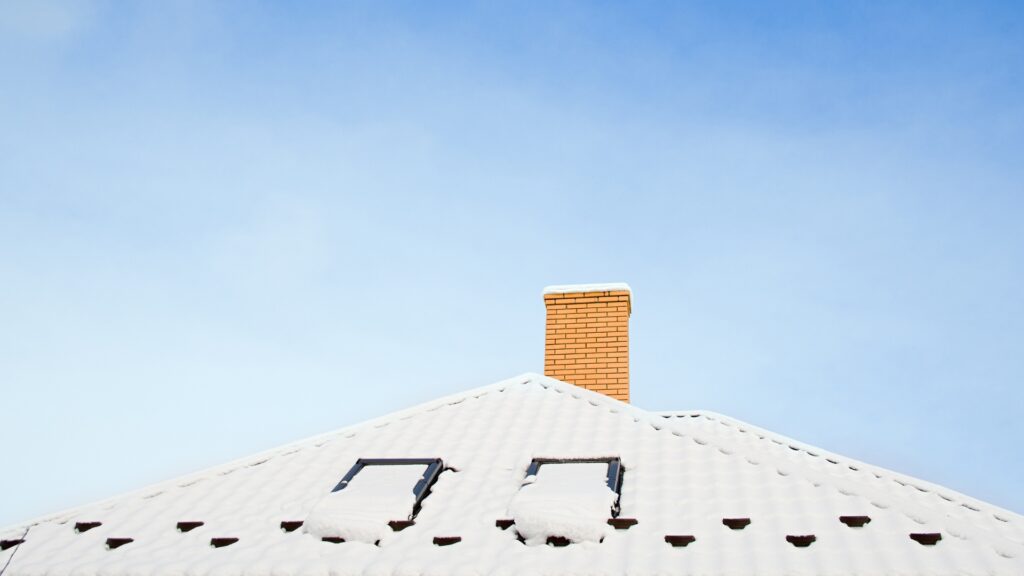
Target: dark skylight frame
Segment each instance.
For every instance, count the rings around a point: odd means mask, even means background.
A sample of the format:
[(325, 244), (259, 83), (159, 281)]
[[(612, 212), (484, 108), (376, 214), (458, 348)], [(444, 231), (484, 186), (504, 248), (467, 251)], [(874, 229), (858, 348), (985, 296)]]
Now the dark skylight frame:
[(548, 464), (606, 463), (608, 465), (606, 477), (606, 484), (616, 495), (616, 499), (611, 508), (611, 518), (617, 518), (620, 511), (621, 490), (623, 479), (624, 471), (619, 457), (601, 457), (597, 458), (534, 458), (526, 471), (526, 476), (536, 476), (543, 465)]
[(389, 466), (422, 465), (426, 466), (424, 473), (412, 489), (415, 499), (413, 507), (408, 519), (412, 520), (419, 512), (422, 502), (429, 494), (431, 488), (444, 468), (443, 461), (439, 458), (399, 458), (395, 459), (383, 458), (359, 458), (352, 467), (331, 492), (337, 492), (346, 488), (353, 479), (367, 466)]

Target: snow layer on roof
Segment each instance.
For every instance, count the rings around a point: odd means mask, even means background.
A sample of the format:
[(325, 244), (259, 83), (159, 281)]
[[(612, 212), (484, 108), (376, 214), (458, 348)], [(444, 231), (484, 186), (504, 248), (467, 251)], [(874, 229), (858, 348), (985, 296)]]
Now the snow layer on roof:
[(382, 539), (391, 529), (387, 522), (398, 520), (407, 520), (410, 516), (415, 502), (414, 487), (426, 470), (427, 465), (389, 465), (385, 466), (370, 466), (363, 468), (343, 490), (329, 493), (316, 504), (304, 523), (304, 531), (316, 537), (339, 537), (349, 542), (357, 541), (372, 544)]
[(632, 294), (631, 288), (625, 283), (595, 283), (591, 284), (555, 285), (545, 287), (542, 294), (553, 294), (574, 293), (607, 291), (627, 291)]
[[(540, 375), (524, 375), (148, 488), (0, 532), (0, 539), (25, 538), (25, 542), (0, 553), (0, 566), (9, 561), (2, 576), (207, 576), (274, 575), (359, 576), (507, 575), (531, 573), (572, 575), (807, 574), (1024, 574), (1024, 517), (946, 489), (801, 445), (737, 421), (698, 412), (664, 417)], [(562, 548), (523, 545), (513, 528), (500, 527), (534, 457), (598, 458), (619, 455), (624, 471), (619, 516), (639, 521), (629, 529), (610, 529), (602, 543), (583, 542)], [(362, 457), (439, 458), (454, 469), (441, 474), (411, 528), (384, 533), (379, 545), (325, 542), (301, 530), (283, 531), (280, 522), (305, 520), (338, 482), (338, 475)], [(840, 521), (840, 516), (867, 516), (871, 521), (856, 529)], [(922, 545), (910, 534), (941, 534), (936, 545)], [(748, 518), (751, 522), (739, 531), (724, 525), (722, 519)], [(786, 537), (815, 535), (809, 547), (796, 547)], [(202, 521), (204, 525), (183, 533), (174, 527), (180, 521)], [(669, 545), (664, 536), (694, 537), (685, 547)], [(109, 538), (132, 538), (132, 542), (111, 550), (105, 545)], [(77, 522), (103, 522), (98, 527), (76, 533)], [(228, 546), (211, 547), (212, 538), (238, 538)], [(439, 547), (436, 537), (462, 537), (458, 543)]]
[(527, 545), (545, 544), (549, 537), (562, 537), (574, 542), (599, 542), (605, 537), (612, 507), (618, 495), (606, 485), (607, 463), (566, 463), (545, 465), (539, 468), (536, 476), (528, 476), (519, 492), (514, 497), (509, 507), (516, 531), (524, 538)]

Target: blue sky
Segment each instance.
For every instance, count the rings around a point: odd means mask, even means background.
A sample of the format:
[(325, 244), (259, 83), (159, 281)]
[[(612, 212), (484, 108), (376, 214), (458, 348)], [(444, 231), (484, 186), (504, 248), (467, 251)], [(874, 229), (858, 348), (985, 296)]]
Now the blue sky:
[(543, 285), (625, 280), (636, 292), (630, 333), (633, 403), (654, 410), (707, 408), (1024, 513), (1024, 417), (1024, 235), (1024, 12), (1012, 3), (430, 3), (0, 2), (0, 431), (3, 435), (0, 526), (84, 503), (543, 366)]

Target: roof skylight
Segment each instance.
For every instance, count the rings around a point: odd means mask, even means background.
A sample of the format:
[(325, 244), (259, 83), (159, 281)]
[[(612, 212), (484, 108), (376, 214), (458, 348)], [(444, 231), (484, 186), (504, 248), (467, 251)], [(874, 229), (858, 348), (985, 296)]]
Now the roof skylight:
[(523, 485), (508, 507), (516, 530), (528, 545), (549, 544), (555, 546), (562, 546), (581, 541), (601, 542), (609, 527), (608, 518), (615, 518), (619, 512), (619, 495), (622, 483), (622, 468), (618, 458), (596, 458), (592, 459), (534, 459), (529, 467)]
[(332, 491), (318, 503), (304, 523), (305, 531), (325, 541), (334, 542), (357, 541), (375, 544), (388, 533), (409, 527), (442, 470), (442, 460), (435, 459), (359, 459)]

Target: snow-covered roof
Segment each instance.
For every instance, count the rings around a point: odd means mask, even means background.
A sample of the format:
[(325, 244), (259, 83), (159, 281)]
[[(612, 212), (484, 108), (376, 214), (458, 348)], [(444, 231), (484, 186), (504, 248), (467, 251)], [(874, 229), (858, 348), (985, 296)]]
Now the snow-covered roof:
[[(705, 412), (651, 413), (581, 388), (538, 375), (527, 374), (105, 501), (0, 531), (8, 547), (0, 553), (1, 576), (118, 576), (363, 575), (600, 574), (607, 575), (762, 574), (1020, 574), (1024, 572), (1024, 517), (934, 485), (822, 451), (720, 415)], [(383, 532), (376, 543), (327, 538), (298, 526), (327, 502), (355, 506), (372, 524), (376, 511), (329, 497), (353, 464), (360, 458), (441, 458), (445, 467), (423, 500), (413, 523)], [(592, 513), (611, 499), (602, 483), (593, 484), (593, 466), (546, 476), (542, 466), (526, 476), (534, 459), (587, 459), (622, 463), (618, 519), (602, 526)], [(587, 534), (565, 547), (549, 546), (535, 532), (571, 509), (559, 501), (565, 485), (585, 478), (590, 496), (571, 504), (588, 513)], [(518, 524), (533, 526), (530, 541), (516, 537)], [(391, 473), (382, 475), (381, 484), (410, 481)]]

